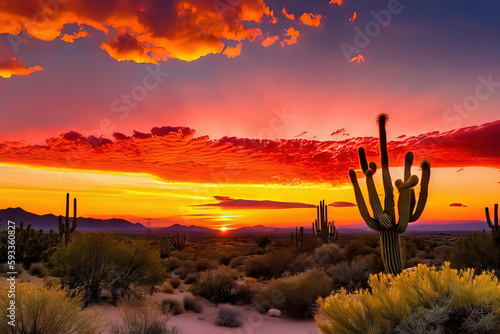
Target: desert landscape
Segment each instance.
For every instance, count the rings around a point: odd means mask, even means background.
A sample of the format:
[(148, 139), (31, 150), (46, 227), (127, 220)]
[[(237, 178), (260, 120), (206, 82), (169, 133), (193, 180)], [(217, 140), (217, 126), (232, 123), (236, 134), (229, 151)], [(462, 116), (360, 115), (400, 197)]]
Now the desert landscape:
[(396, 0), (0, 0), (0, 334), (500, 334), (500, 233), (498, 207), (500, 200), (500, 84), (499, 1)]

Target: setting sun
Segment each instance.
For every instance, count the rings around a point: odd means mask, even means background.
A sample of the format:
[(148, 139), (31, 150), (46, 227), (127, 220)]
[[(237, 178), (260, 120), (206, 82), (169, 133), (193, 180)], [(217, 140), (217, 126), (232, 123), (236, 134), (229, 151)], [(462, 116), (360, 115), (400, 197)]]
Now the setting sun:
[(224, 232), (225, 231), (228, 229), (224, 226), (219, 229)]

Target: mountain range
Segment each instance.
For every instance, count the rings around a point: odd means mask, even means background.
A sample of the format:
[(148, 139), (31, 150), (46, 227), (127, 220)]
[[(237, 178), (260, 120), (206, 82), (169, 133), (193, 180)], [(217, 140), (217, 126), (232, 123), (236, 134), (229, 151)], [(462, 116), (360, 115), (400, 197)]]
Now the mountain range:
[[(192, 225), (188, 226), (176, 224), (166, 227), (158, 227), (152, 228), (152, 234), (157, 235), (184, 233), (188, 235), (206, 236), (225, 235), (229, 236), (242, 235), (279, 235), (290, 234), (290, 232), (295, 232), (295, 227), (283, 228), (270, 227), (262, 225), (248, 226), (222, 232), (211, 228)], [(36, 230), (42, 229), (46, 231), (53, 230), (58, 232), (58, 216), (51, 214), (39, 215), (28, 212), (19, 207), (15, 208), (0, 209), (0, 228), (5, 228), (7, 220), (15, 221), (18, 226), (22, 221), (26, 227), (29, 223)], [(127, 220), (115, 218), (111, 219), (101, 219), (78, 217), (78, 221), (77, 230), (90, 232), (101, 231), (111, 231), (119, 233), (137, 233), (142, 234), (147, 232), (147, 227), (139, 223), (133, 223)], [(488, 228), (486, 222), (478, 221), (459, 221), (451, 223), (444, 221), (438, 221), (431, 223), (424, 222), (409, 225), (407, 232), (412, 233), (460, 232), (481, 231)], [(337, 227), (343, 234), (361, 234), (370, 232), (369, 228), (364, 224), (354, 224)], [(305, 234), (313, 233), (311, 228), (307, 226), (303, 229)]]

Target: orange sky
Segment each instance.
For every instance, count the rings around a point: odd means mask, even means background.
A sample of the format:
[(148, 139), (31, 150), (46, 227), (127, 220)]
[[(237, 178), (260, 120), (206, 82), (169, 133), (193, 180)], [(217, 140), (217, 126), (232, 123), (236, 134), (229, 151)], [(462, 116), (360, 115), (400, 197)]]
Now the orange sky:
[[(144, 217), (154, 217), (153, 226), (168, 226), (174, 223), (191, 224), (216, 228), (224, 226), (231, 228), (261, 224), (272, 226), (308, 226), (315, 217), (315, 208), (291, 209), (234, 209), (199, 205), (218, 203), (213, 196), (225, 196), (238, 199), (302, 203), (315, 205), (323, 198), (327, 203), (338, 202), (355, 202), (352, 187), (348, 184), (331, 187), (325, 184), (295, 186), (273, 185), (247, 185), (237, 184), (231, 185), (177, 182), (167, 182), (148, 174), (142, 174), (45, 168), (7, 164), (0, 164), (0, 172), (2, 176), (0, 203), (2, 207), (15, 207), (20, 206), (26, 210), (39, 214), (53, 213), (60, 214), (64, 209), (64, 194), (68, 191), (79, 200), (79, 214), (98, 218), (121, 217), (131, 221), (144, 223)], [(457, 168), (434, 168), (432, 172), (429, 200), (421, 220), (427, 222), (435, 220), (484, 220), (484, 206), (491, 206), (500, 193), (500, 184), (494, 181), (500, 178), (498, 169), (479, 167), (471, 167), (457, 173)], [(340, 225), (363, 222), (356, 207), (329, 207), (330, 218)], [(396, 179), (403, 172), (402, 168), (390, 168)], [(461, 203), (468, 207), (450, 207), (450, 203)]]

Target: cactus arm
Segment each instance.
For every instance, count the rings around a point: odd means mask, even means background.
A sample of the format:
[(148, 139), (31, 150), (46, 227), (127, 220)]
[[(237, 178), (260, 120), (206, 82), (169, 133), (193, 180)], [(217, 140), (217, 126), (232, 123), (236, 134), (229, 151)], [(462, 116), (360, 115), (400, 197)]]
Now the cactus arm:
[(428, 195), (428, 189), (430, 177), (430, 170), (431, 172), (430, 163), (426, 160), (424, 160), (421, 165), (422, 172), (421, 187), (418, 202), (416, 208), (411, 217), (409, 223), (414, 222), (418, 220), (423, 212), (427, 201)]
[(494, 207), (494, 223), (497, 228), (499, 223), (498, 210), (498, 204), (495, 204)]
[(368, 169), (368, 165), (364, 148), (363, 147), (359, 147), (358, 152), (359, 156), (360, 164), (363, 174), (365, 174)]
[(373, 175), (376, 171), (377, 167), (375, 163), (371, 162), (370, 167), (365, 174), (366, 178), (367, 187), (369, 195), (369, 201), (373, 211), (375, 219), (380, 222), (380, 225), (386, 228), (392, 226), (392, 222), (391, 217), (386, 214), (383, 209), (373, 180)]
[(78, 199), (74, 198), (74, 213), (72, 225), (71, 229), (68, 231), (71, 233), (75, 231), (77, 223), (77, 200)]
[(392, 185), (392, 180), (389, 171), (389, 167), (387, 145), (386, 125), (388, 118), (388, 114), (379, 114), (377, 119), (379, 127), (380, 143), (381, 162), (382, 168), (382, 175), (385, 194), (385, 212), (392, 218), (395, 216), (394, 211), (394, 189)]
[(375, 219), (371, 217), (366, 205), (365, 201), (358, 182), (355, 171), (351, 169), (349, 172), (349, 176), (354, 189), (356, 201), (361, 215), (363, 219), (370, 229), (377, 231), (380, 231), (382, 228), (379, 222), (375, 220)]
[(398, 219), (398, 223), (396, 227), (396, 232), (400, 234), (406, 231), (410, 219), (411, 213), (411, 188), (418, 184), (418, 177), (414, 175), (409, 178), (409, 181), (404, 182), (399, 178), (395, 183), (399, 191), (398, 208), (398, 213), (399, 217)]
[(491, 220), (489, 212), (489, 208), (487, 206), (485, 209), (486, 219), (489, 227), (492, 229), (494, 228), (494, 226)]
[(63, 219), (61, 215), (58, 218), (59, 234), (62, 239), (64, 232), (64, 227), (62, 219)]

